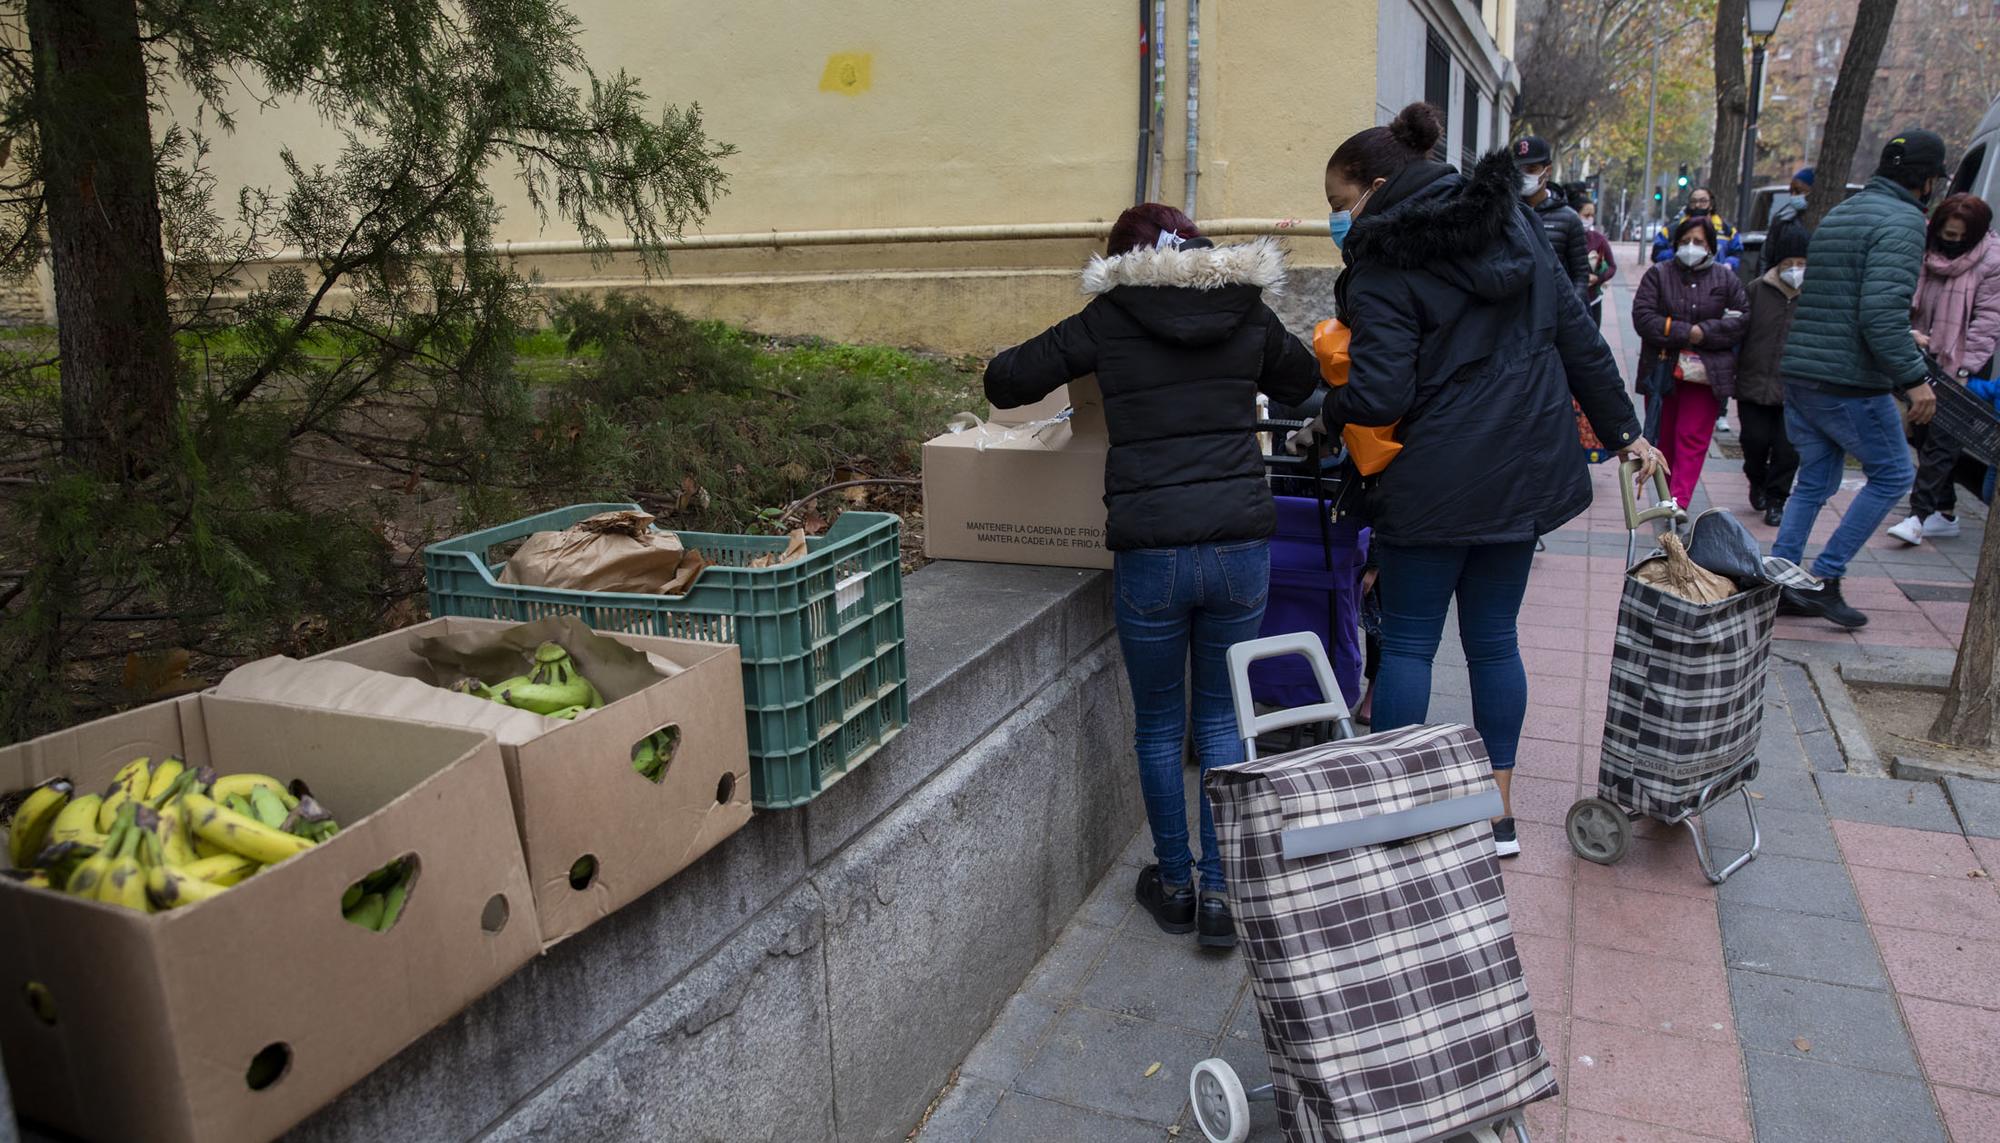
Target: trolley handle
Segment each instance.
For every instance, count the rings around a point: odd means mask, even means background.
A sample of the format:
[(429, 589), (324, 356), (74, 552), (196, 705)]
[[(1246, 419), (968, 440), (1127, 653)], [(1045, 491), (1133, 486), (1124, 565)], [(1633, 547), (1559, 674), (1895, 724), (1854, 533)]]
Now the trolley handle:
[(1655, 520), (1666, 519), (1677, 525), (1686, 523), (1687, 513), (1673, 498), (1665, 472), (1657, 469), (1653, 472), (1654, 485), (1659, 498), (1657, 503), (1642, 510), (1638, 505), (1634, 484), (1639, 462), (1629, 459), (1621, 459), (1619, 469), (1624, 514), (1628, 532), (1637, 530), (1644, 524)]
[[(1335, 722), (1341, 737), (1352, 737), (1353, 729), (1350, 712), (1320, 640), (1313, 632), (1293, 632), (1236, 643), (1227, 650), (1231, 690), (1240, 736), (1244, 739), (1249, 758), (1256, 759), (1255, 739), (1270, 731), (1323, 722)], [(1251, 692), (1249, 669), (1253, 662), (1299, 654), (1306, 658), (1325, 701), (1258, 716)]]

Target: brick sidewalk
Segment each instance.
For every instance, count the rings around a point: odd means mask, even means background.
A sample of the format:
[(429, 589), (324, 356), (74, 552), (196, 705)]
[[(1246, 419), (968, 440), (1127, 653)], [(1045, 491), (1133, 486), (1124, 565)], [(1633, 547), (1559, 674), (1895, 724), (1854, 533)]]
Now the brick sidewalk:
[[(1967, 508), (1965, 537), (1912, 549), (1880, 536), (1852, 566), (1846, 594), (1874, 620), (1857, 634), (1818, 621), (1782, 620), (1754, 789), (1764, 836), (1762, 856), (1718, 890), (1701, 877), (1686, 830), (1642, 822), (1629, 857), (1609, 868), (1574, 858), (1560, 825), (1571, 802), (1594, 793), (1625, 541), (1612, 470), (1600, 467), (1592, 511), (1553, 536), (1536, 561), (1520, 623), (1531, 705), (1514, 788), (1524, 854), (1502, 865), (1518, 944), (1543, 1040), (1562, 1080), (1563, 1095), (1529, 1111), (1536, 1142), (1622, 1143), (1997, 1140), (2000, 1126), (2000, 787), (1941, 787), (1845, 774), (1806, 671), (1787, 656), (1841, 648), (1945, 648), (1956, 644), (1985, 514)], [(1202, 954), (1189, 938), (1162, 935), (1132, 902), (1132, 884), (1151, 847), (1143, 829), (970, 1056), (921, 1135), (927, 1143), (1200, 1139), (1186, 1103), (1187, 1072), (1198, 1059), (1221, 1055), (1252, 1085), (1269, 1077), (1241, 958)], [(1447, 639), (1437, 670), (1432, 721), (1471, 721), (1466, 677), (1456, 641)], [(1720, 502), (1750, 519), (1737, 464), (1711, 458), (1694, 507)], [(1748, 841), (1740, 800), (1711, 813), (1710, 837), (1722, 850)], [(1633, 356), (1620, 290), (1606, 331), (1627, 368)], [(1278, 1138), (1270, 1104), (1254, 1104), (1252, 1140)], [(1838, 516), (1830, 507), (1814, 536), (1821, 541)]]

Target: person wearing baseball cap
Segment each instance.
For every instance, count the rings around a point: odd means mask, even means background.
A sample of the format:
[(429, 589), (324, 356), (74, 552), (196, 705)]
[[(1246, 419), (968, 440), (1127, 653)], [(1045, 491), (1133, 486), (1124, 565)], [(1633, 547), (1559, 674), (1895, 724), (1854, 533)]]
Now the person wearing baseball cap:
[(1587, 304), (1591, 281), (1587, 229), (1578, 213), (1567, 205), (1563, 195), (1551, 182), (1552, 151), (1545, 139), (1533, 135), (1516, 140), (1509, 150), (1521, 181), (1520, 196), (1535, 213), (1546, 236), (1582, 300)]
[(1937, 133), (1913, 128), (1890, 138), (1868, 183), (1829, 212), (1812, 238), (1812, 272), (1804, 279), (1781, 361), (1788, 437), (1800, 456), (1800, 469), (1771, 553), (1799, 564), (1819, 510), (1839, 489), (1849, 454), (1860, 462), (1867, 481), (1809, 569), (1825, 583), (1818, 593), (1783, 588), (1780, 614), (1820, 616), (1849, 629), (1866, 625), (1868, 617), (1843, 600), (1840, 583), (1850, 560), (1913, 485), (1915, 470), (1904, 437), (1904, 404), (1912, 424), (1928, 424), (1936, 408), (1925, 357), (1911, 331), (1910, 316), (1926, 246), (1925, 205), (1946, 180), (1945, 143)]

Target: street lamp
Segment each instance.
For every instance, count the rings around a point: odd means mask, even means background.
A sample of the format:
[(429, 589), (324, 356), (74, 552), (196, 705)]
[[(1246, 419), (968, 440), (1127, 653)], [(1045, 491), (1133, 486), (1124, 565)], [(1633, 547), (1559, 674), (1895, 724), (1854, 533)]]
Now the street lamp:
[(1775, 34), (1789, 0), (1748, 0), (1748, 25), (1753, 44), (1752, 67), (1738, 203), (1739, 225), (1750, 223), (1751, 198), (1763, 76), (1766, 49), (1769, 39)]

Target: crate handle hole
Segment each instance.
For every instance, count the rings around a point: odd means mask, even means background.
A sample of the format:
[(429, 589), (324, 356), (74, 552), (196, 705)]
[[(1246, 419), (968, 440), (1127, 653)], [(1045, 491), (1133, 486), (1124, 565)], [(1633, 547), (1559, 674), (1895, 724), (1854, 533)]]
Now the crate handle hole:
[(287, 1075), (292, 1059), (292, 1052), (289, 1045), (283, 1042), (274, 1042), (261, 1049), (251, 1060), (245, 1074), (246, 1084), (252, 1091), (261, 1091), (271, 1087)]
[(568, 876), (569, 883), (573, 890), (581, 891), (589, 887), (594, 881), (599, 871), (598, 860), (593, 854), (585, 854), (577, 859), (570, 868)]
[(488, 934), (499, 934), (506, 926), (510, 917), (510, 903), (504, 894), (494, 894), (485, 905), (481, 914), (481, 929)]
[(729, 803), (733, 799), (737, 785), (737, 776), (733, 771), (724, 773), (718, 781), (716, 793), (716, 802), (720, 805)]
[(344, 919), (364, 929), (379, 933), (389, 932), (400, 920), (414, 891), (421, 872), (421, 862), (415, 853), (407, 853), (354, 882), (342, 893), (341, 906)]
[(30, 1009), (38, 1020), (46, 1026), (55, 1026), (57, 1019), (56, 1005), (51, 990), (45, 985), (39, 982), (31, 981), (24, 988), (25, 996)]
[(631, 753), (632, 766), (636, 773), (655, 784), (662, 782), (676, 755), (682, 739), (681, 729), (677, 723), (667, 723), (633, 745)]

